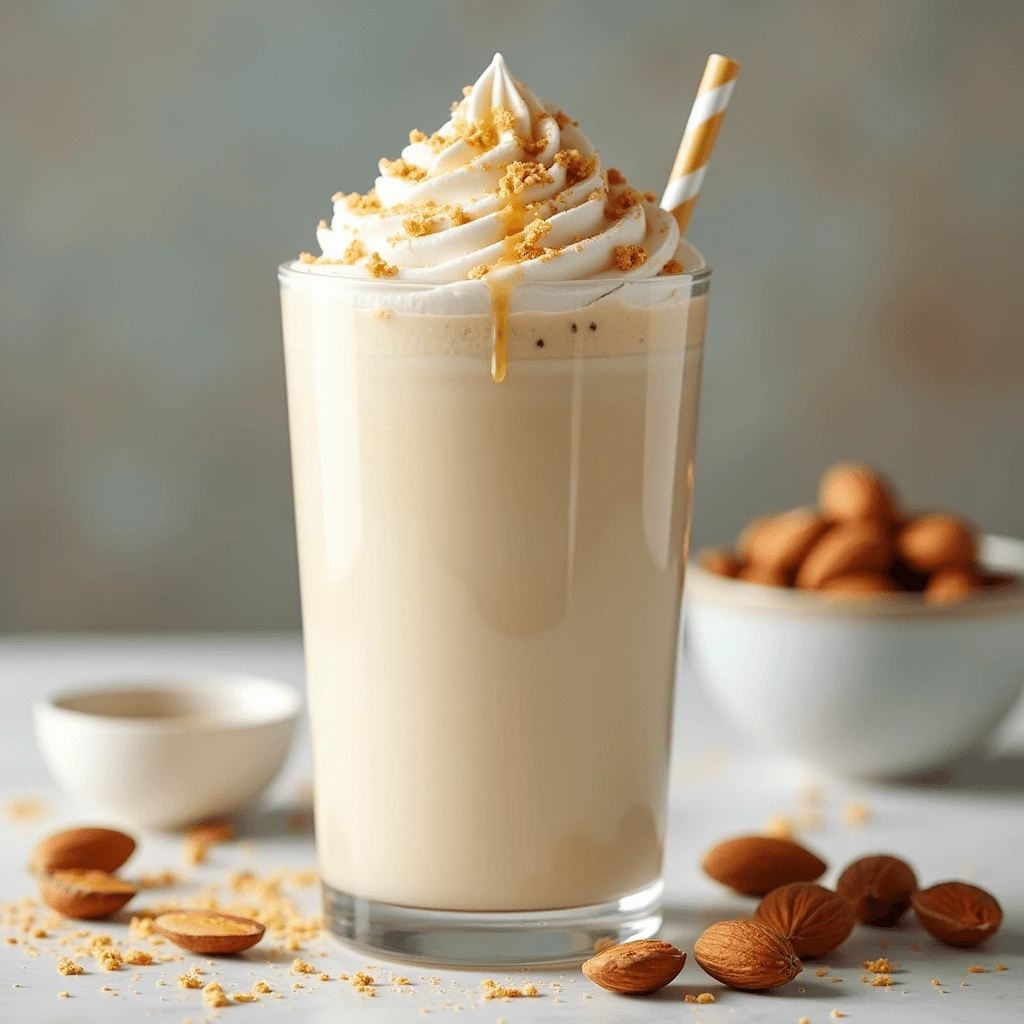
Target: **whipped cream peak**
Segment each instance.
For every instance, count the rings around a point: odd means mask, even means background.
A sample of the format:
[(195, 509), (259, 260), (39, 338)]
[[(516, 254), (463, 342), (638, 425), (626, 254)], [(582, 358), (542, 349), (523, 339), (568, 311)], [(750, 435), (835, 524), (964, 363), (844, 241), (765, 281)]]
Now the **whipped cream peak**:
[(453, 104), (450, 119), (431, 135), (414, 129), (398, 159), (381, 159), (375, 186), (367, 195), (336, 193), (332, 223), (321, 222), (317, 235), (323, 256), (301, 255), (299, 264), (327, 265), (337, 274), (436, 283), (481, 279), (569, 281), (597, 278), (647, 277), (681, 270), (674, 256), (680, 236), (674, 217), (658, 208), (654, 194), (637, 192), (616, 169), (604, 170), (597, 152), (575, 122), (555, 106), (544, 102), (512, 75), (500, 52), (459, 102)]

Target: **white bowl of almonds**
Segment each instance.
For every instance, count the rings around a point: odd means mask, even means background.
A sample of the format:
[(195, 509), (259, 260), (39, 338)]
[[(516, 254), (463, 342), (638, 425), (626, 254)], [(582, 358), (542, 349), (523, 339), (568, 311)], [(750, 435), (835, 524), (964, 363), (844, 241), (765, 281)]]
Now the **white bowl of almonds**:
[(687, 571), (686, 654), (720, 707), (755, 740), (831, 774), (859, 777), (891, 777), (925, 770), (981, 745), (1019, 696), (1024, 682), (1024, 541), (979, 535), (966, 520), (944, 513), (903, 511), (892, 485), (863, 465), (841, 464), (828, 471), (821, 481), (818, 508), (803, 507), (753, 521), (733, 549), (700, 552)]

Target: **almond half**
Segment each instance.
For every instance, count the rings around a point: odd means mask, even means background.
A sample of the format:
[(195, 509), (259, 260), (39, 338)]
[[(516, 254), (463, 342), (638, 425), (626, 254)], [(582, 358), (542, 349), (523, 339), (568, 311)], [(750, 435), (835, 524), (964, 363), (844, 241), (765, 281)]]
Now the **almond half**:
[(47, 837), (33, 851), (29, 866), (32, 873), (48, 873), (62, 869), (94, 869), (106, 872), (114, 872), (126, 862), (135, 850), (136, 844), (133, 838), (119, 831), (96, 827), (80, 827), (66, 830)]
[(694, 948), (694, 957), (703, 970), (713, 978), (732, 988), (750, 990), (764, 990), (777, 988), (789, 982), (801, 972), (802, 965), (788, 940), (763, 924), (747, 920), (720, 922), (710, 927), (698, 938)]
[(939, 884), (913, 894), (912, 901), (916, 913), (923, 927), (936, 938), (947, 944), (960, 947), (971, 947), (994, 935), (1002, 922), (1002, 910), (997, 900), (987, 891), (967, 883), (953, 881)]
[(583, 972), (589, 979), (605, 989), (622, 994), (642, 995), (654, 992), (669, 984), (681, 971), (685, 963), (686, 955), (669, 943), (658, 940), (638, 940), (613, 946), (600, 952), (582, 965)]
[(761, 836), (747, 836), (726, 841), (715, 846), (705, 854), (701, 866), (710, 877), (742, 894), (753, 896), (765, 896), (774, 889), (793, 882), (814, 881), (826, 872), (828, 866), (814, 854), (791, 840)]
[(252, 919), (213, 911), (192, 910), (167, 912), (155, 918), (153, 924), (156, 931), (180, 947), (196, 953), (209, 954), (231, 954), (245, 950), (259, 942), (265, 931), (265, 926)]
[(755, 920), (766, 925), (790, 941), (798, 957), (820, 957), (832, 952), (850, 935), (857, 921), (852, 904), (843, 896), (818, 884), (799, 882), (779, 887), (766, 895), (755, 911)]
[(40, 876), (40, 894), (46, 904), (67, 917), (82, 919), (93, 919), (109, 916), (123, 907), (138, 891), (134, 885), (123, 881), (102, 870), (74, 868), (57, 870)]

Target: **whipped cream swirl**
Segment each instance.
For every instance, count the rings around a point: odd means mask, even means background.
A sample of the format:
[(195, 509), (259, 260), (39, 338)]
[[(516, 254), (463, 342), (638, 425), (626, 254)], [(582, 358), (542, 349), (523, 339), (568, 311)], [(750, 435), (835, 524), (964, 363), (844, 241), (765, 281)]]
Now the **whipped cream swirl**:
[(499, 53), (491, 64), (453, 110), (450, 120), (431, 136), (414, 130), (398, 161), (382, 160), (374, 189), (366, 195), (337, 193), (331, 225), (321, 222), (317, 236), (323, 255), (317, 259), (305, 253), (298, 262), (326, 265), (339, 274), (438, 283), (478, 278), (550, 281), (643, 277), (682, 270), (673, 259), (680, 236), (674, 217), (659, 208), (653, 195), (636, 192), (615, 169), (606, 172), (589, 140), (568, 117), (513, 78)]

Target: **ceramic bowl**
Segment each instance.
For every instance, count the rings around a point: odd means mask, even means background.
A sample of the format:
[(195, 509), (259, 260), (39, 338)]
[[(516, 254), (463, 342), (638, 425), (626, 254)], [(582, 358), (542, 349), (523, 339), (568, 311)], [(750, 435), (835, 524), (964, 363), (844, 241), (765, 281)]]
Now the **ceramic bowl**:
[[(817, 593), (765, 586), (712, 575), (693, 562), (687, 569), (685, 647), (689, 661), (722, 710), (752, 738), (830, 774), (854, 777), (893, 777), (925, 770), (979, 746), (1016, 701), (1024, 684), (1024, 585), (993, 588), (965, 601), (944, 605), (927, 605), (919, 594), (884, 595), (858, 600), (840, 600)], [(982, 543), (981, 560), (992, 571), (1024, 575), (1024, 542), (989, 536)]]
[(69, 793), (125, 823), (138, 827), (172, 828), (241, 808), (261, 793), (279, 771), (289, 751), (302, 702), (299, 692), (286, 684), (265, 678), (216, 674), (177, 679), (134, 680), (65, 692), (37, 704), (34, 710), (36, 738), (52, 777)]

